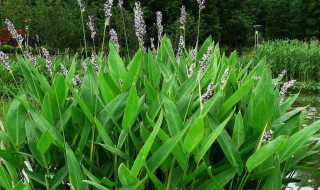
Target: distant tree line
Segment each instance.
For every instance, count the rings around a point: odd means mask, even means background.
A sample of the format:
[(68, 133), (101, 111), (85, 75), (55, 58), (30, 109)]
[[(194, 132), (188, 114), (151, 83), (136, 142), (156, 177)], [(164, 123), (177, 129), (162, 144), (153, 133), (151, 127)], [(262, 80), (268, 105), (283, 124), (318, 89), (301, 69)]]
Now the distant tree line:
[[(201, 16), (200, 38), (200, 42), (210, 35), (221, 44), (226, 46), (240, 49), (244, 46), (253, 46), (254, 42), (253, 32), (253, 26), (257, 24), (262, 25), (261, 31), (263, 39), (282, 39), (286, 38), (293, 39), (307, 40), (320, 37), (320, 0), (217, 0), (207, 0)], [(83, 46), (82, 27), (79, 7), (76, 0), (0, 0), (0, 28), (5, 28), (4, 19), (7, 18), (13, 21), (17, 28), (24, 28), (29, 24), (30, 36), (30, 41), (34, 44), (45, 45), (53, 49), (60, 49), (69, 48), (74, 49)], [(164, 32), (171, 37), (175, 46), (179, 40), (179, 18), (181, 6), (185, 5), (187, 13), (186, 34), (186, 41), (187, 45), (193, 45), (196, 41), (198, 14), (198, 6), (196, 0), (140, 0), (143, 7), (144, 15), (147, 26), (147, 34), (145, 40), (148, 45), (150, 37), (156, 39), (157, 33), (156, 24), (156, 11), (161, 11), (163, 15)], [(139, 46), (134, 32), (133, 15), (134, 0), (124, 0), (124, 17), (121, 16), (120, 10), (117, 6), (118, 1), (114, 0), (113, 15), (110, 28), (115, 29), (118, 33), (120, 44), (124, 46), (124, 35), (123, 22), (125, 23), (130, 47), (134, 50)], [(104, 17), (103, 4), (106, 0), (83, 0), (86, 6), (85, 21), (88, 15), (93, 15), (95, 19), (95, 23), (98, 32), (96, 41), (101, 43), (102, 39), (104, 23)], [(87, 31), (87, 37), (89, 42), (90, 38), (88, 27), (85, 24)]]

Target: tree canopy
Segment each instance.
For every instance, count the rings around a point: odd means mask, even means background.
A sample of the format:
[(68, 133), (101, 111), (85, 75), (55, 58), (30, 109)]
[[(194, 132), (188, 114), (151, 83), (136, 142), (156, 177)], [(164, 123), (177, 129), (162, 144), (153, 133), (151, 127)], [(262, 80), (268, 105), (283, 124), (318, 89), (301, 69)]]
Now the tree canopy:
[[(262, 34), (265, 39), (309, 39), (315, 37), (320, 38), (320, 0), (244, 0), (240, 1), (236, 0), (206, 0), (205, 7), (201, 14), (200, 42), (210, 35), (217, 41), (226, 46), (240, 48), (243, 46), (253, 46), (253, 26), (257, 24), (262, 25)], [(0, 0), (0, 28), (5, 28), (4, 19), (7, 18), (13, 21), (17, 28), (24, 28), (28, 23), (30, 30), (30, 38), (32, 42), (47, 46), (55, 49), (72, 48), (74, 49), (83, 45), (81, 18), (79, 7), (76, 0)], [(144, 41), (149, 41), (149, 38), (156, 38), (157, 34), (156, 24), (156, 11), (161, 11), (163, 15), (164, 32), (173, 39), (173, 43), (177, 44), (179, 40), (179, 18), (181, 6), (185, 5), (187, 13), (186, 34), (186, 41), (187, 45), (194, 45), (196, 40), (198, 13), (198, 5), (196, 0), (141, 0), (144, 13), (144, 18), (147, 25), (147, 35)], [(118, 32), (120, 43), (124, 43), (124, 38), (123, 21), (126, 26), (126, 31), (131, 48), (138, 47), (135, 36), (133, 22), (133, 9), (135, 0), (128, 0), (124, 1), (124, 17), (121, 16), (120, 10), (117, 6), (118, 1), (114, 0), (113, 13), (110, 30), (112, 28)], [(88, 15), (93, 15), (98, 32), (97, 41), (100, 42), (103, 34), (104, 20), (103, 4), (106, 0), (83, 0), (87, 8), (84, 13), (86, 21)]]

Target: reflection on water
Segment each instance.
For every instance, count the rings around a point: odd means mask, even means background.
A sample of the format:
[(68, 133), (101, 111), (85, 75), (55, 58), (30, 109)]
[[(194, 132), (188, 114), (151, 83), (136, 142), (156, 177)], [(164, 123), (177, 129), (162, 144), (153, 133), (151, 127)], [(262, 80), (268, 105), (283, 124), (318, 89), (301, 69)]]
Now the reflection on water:
[[(319, 170), (315, 172), (302, 170), (298, 170), (295, 174), (294, 177), (302, 180), (298, 183), (290, 183), (286, 189), (289, 190), (295, 190), (299, 189), (304, 190), (314, 190), (318, 189), (320, 190), (320, 174), (319, 176), (320, 170), (320, 161), (319, 163)], [(304, 106), (315, 107), (310, 109), (312, 110), (310, 111), (315, 111), (314, 108), (316, 108), (318, 112), (314, 112), (314, 114), (311, 113), (307, 118), (310, 122), (311, 124), (314, 120), (316, 120), (320, 119), (320, 94), (309, 93), (307, 94), (300, 94), (293, 106), (296, 107), (306, 107)], [(318, 172), (318, 175), (313, 174)], [(320, 156), (319, 159), (320, 160)]]

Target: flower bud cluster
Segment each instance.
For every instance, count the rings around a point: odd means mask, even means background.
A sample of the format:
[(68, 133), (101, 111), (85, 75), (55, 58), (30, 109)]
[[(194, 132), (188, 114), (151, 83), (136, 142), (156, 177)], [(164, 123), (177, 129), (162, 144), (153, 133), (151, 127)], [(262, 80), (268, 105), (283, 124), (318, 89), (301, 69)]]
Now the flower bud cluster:
[(5, 24), (7, 25), (8, 29), (8, 30), (10, 33), (12, 37), (13, 38), (17, 41), (19, 45), (22, 45), (24, 39), (21, 34), (20, 34), (16, 31), (15, 27), (12, 22), (8, 19), (5, 19)]
[(269, 142), (272, 136), (273, 132), (274, 131), (270, 130), (266, 132), (265, 133), (263, 139), (261, 141), (261, 145), (266, 144), (264, 143)]
[(83, 12), (85, 11), (85, 6), (83, 4), (82, 0), (78, 0), (78, 4), (82, 13)]
[(202, 103), (204, 103), (208, 101), (213, 95), (213, 93), (214, 83), (212, 82), (208, 85), (207, 90), (205, 93), (205, 94), (202, 95)]
[(139, 41), (139, 47), (143, 50), (145, 50), (144, 45), (144, 43), (143, 38), (146, 33), (146, 26), (143, 18), (143, 14), (141, 6), (141, 4), (138, 0), (135, 4), (134, 13), (134, 22), (136, 35)]
[(209, 46), (206, 53), (205, 53), (200, 61), (200, 65), (199, 74), (202, 75), (204, 74), (204, 71), (207, 63), (213, 52), (213, 47), (211, 46)]
[(112, 40), (118, 51), (119, 51), (120, 46), (119, 45), (117, 32), (113, 29), (112, 28), (109, 32), (110, 36), (111, 36), (111, 40)]
[(154, 44), (154, 38), (150, 38), (150, 41), (152, 53), (155, 57), (157, 55), (157, 51)]
[(180, 10), (181, 11), (179, 20), (180, 22), (180, 29), (183, 29), (184, 31), (185, 27), (186, 19), (187, 13), (186, 15), (186, 10), (185, 6), (182, 6)]
[(106, 25), (109, 25), (110, 23), (110, 22), (112, 15), (112, 10), (113, 0), (107, 0), (104, 5), (104, 8), (106, 20)]
[(42, 47), (41, 48), (42, 52), (46, 60), (46, 68), (49, 74), (51, 75), (53, 74), (52, 67), (53, 67), (53, 63), (52, 58), (49, 52), (46, 48)]
[(95, 55), (92, 53), (91, 56), (91, 62), (93, 65), (96, 72), (100, 71), (99, 70), (98, 65), (96, 61)]
[(221, 81), (220, 87), (223, 88), (224, 88), (229, 77), (229, 68), (228, 66), (225, 70), (223, 75)]
[(178, 49), (176, 56), (177, 61), (179, 62), (185, 47), (185, 43), (184, 38), (181, 34), (180, 37)]
[(158, 33), (158, 37), (161, 38), (163, 32), (162, 19), (162, 14), (159, 10), (157, 13), (156, 11), (157, 19), (157, 25)]
[(10, 72), (12, 72), (10, 68), (9, 62), (9, 58), (4, 52), (0, 51), (0, 60), (3, 64), (6, 70)]
[(96, 34), (96, 31), (94, 25), (93, 16), (91, 15), (89, 16), (88, 17), (89, 20), (87, 24), (91, 32), (91, 38), (94, 39)]

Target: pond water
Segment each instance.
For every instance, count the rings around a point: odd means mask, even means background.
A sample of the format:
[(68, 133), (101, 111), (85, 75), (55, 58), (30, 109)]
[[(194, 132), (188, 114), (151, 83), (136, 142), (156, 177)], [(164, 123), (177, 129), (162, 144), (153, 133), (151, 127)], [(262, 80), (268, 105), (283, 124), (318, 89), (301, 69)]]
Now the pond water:
[[(301, 179), (301, 182), (297, 183), (290, 183), (286, 189), (287, 190), (298, 190), (296, 189), (305, 190), (314, 190), (318, 189), (320, 190), (320, 173), (319, 175), (320, 169), (320, 155), (319, 157), (319, 171), (317, 171), (318, 175), (314, 175), (311, 171), (299, 170), (294, 174), (295, 179), (296, 178)], [(303, 107), (307, 106), (314, 107), (318, 110), (314, 115), (307, 117), (308, 118), (311, 124), (314, 120), (316, 120), (320, 119), (320, 94), (318, 93), (303, 93), (305, 94), (300, 94), (297, 100), (293, 106), (294, 107)]]

